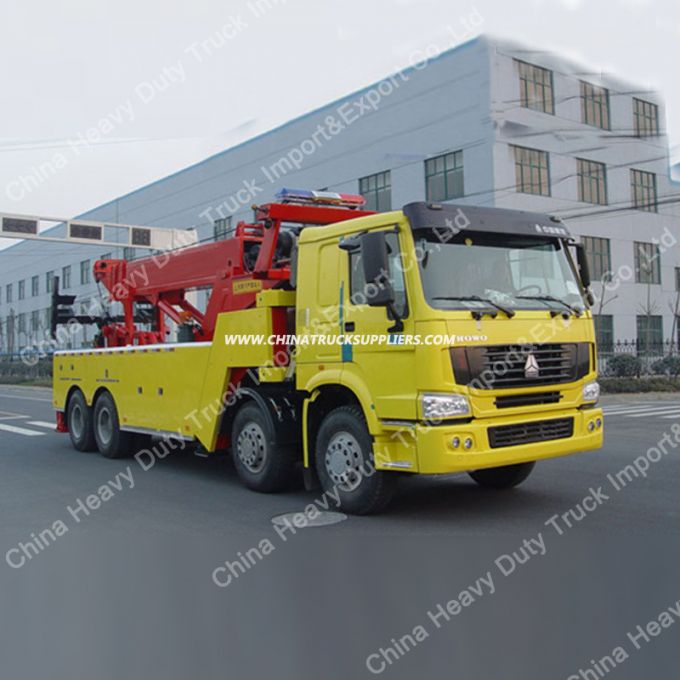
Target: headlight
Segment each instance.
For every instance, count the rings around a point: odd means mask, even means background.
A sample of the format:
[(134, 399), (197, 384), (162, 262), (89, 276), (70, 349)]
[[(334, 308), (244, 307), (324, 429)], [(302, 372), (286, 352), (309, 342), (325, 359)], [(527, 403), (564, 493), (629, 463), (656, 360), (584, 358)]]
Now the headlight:
[(468, 415), (470, 412), (469, 402), (465, 396), (456, 394), (424, 394), (422, 397), (422, 410), (424, 418), (434, 420), (449, 417), (456, 417)]
[(600, 391), (600, 387), (598, 382), (594, 381), (588, 383), (583, 386), (582, 395), (584, 401), (596, 401), (599, 399)]

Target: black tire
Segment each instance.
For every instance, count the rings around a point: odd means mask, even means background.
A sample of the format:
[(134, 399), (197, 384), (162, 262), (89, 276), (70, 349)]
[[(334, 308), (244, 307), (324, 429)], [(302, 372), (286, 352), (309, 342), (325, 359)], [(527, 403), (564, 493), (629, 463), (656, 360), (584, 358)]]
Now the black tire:
[(484, 469), (469, 472), (470, 476), (479, 486), (496, 489), (506, 489), (516, 487), (528, 478), (535, 466), (535, 461), (500, 467)]
[(94, 435), (92, 408), (87, 405), (84, 395), (79, 389), (70, 396), (67, 406), (66, 415), (66, 420), (71, 441), (74, 448), (79, 451), (86, 452), (97, 451), (97, 446)]
[(324, 492), (338, 493), (340, 509), (351, 514), (362, 515), (378, 513), (386, 507), (395, 493), (398, 477), (396, 473), (376, 470), (374, 466), (373, 442), (361, 409), (355, 406), (341, 406), (330, 412), (323, 420), (316, 439), (315, 458), (317, 473)]
[(294, 476), (295, 460), (295, 448), (279, 445), (276, 441), (275, 432), (271, 420), (255, 402), (248, 402), (239, 409), (232, 424), (231, 443), (233, 461), (239, 478), (248, 489), (263, 493), (270, 493), (283, 490), (289, 486)]
[(118, 414), (114, 399), (109, 392), (104, 392), (97, 399), (94, 406), (93, 424), (96, 443), (100, 453), (107, 458), (113, 459), (124, 458), (132, 455), (135, 451), (133, 434), (129, 432), (124, 432), (120, 430)]

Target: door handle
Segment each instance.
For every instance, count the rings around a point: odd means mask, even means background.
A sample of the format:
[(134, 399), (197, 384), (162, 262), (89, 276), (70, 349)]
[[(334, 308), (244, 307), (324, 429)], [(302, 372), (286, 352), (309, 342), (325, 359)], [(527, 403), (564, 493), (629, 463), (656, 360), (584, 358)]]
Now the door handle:
[(355, 323), (354, 321), (344, 322), (344, 328), (345, 332), (354, 332), (355, 330)]

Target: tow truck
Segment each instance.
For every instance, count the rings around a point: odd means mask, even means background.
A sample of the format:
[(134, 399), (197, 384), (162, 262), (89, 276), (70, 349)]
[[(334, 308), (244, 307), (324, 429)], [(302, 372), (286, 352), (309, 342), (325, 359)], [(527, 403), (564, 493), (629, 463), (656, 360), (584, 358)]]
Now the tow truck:
[[(229, 238), (179, 249), (162, 258), (97, 260), (93, 278), (105, 287), (110, 301), (122, 307), (122, 314), (101, 319), (97, 347), (54, 352), (54, 401), (59, 431), (69, 433), (74, 448), (83, 451), (98, 449), (108, 459), (132, 455), (158, 436), (192, 441), (206, 456), (230, 452), (239, 477), (248, 488), (261, 492), (280, 492), (302, 473), (306, 486), (337, 494), (341, 510), (358, 514), (376, 513), (388, 505), (400, 477), (468, 472), (477, 484), (498, 489), (514, 487), (526, 479), (538, 460), (601, 448), (603, 435), (586, 254), (561, 221), (546, 214), (465, 205), (416, 202), (386, 214), (366, 211), (362, 196), (284, 188), (273, 202), (254, 207), (253, 222), (240, 221)], [(209, 291), (204, 309), (190, 300), (196, 289)], [(59, 292), (55, 291), (55, 321), (64, 321)]]

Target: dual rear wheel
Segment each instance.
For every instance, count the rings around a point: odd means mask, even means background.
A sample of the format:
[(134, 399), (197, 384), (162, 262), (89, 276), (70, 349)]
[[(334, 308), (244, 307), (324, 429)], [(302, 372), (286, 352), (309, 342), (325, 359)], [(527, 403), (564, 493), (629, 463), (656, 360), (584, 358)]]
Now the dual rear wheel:
[(126, 457), (134, 453), (136, 440), (133, 433), (121, 431), (117, 409), (113, 398), (109, 392), (103, 392), (97, 397), (93, 407), (88, 406), (82, 392), (76, 390), (69, 399), (66, 414), (70, 437), (74, 448), (80, 451), (91, 451), (98, 450), (104, 457), (113, 459)]

